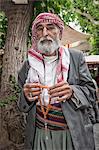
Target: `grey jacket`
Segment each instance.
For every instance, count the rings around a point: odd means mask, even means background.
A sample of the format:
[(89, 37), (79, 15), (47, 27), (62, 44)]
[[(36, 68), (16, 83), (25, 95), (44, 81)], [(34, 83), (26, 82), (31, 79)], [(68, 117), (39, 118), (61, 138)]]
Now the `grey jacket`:
[[(72, 87), (74, 91), (74, 97), (71, 98), (71, 100), (63, 102), (61, 102), (62, 109), (66, 120), (69, 127), (70, 132), (72, 137), (75, 150), (92, 150), (96, 149), (94, 147), (93, 128), (93, 122), (94, 124), (96, 120), (95, 120), (93, 108), (95, 106), (96, 94), (94, 85), (87, 66), (84, 59), (83, 54), (81, 51), (72, 50), (68, 50), (70, 51), (70, 66), (69, 71), (68, 82)], [(25, 150), (32, 150), (33, 142), (34, 137), (35, 139), (35, 121), (36, 107), (35, 102), (29, 103), (23, 93), (22, 88), (24, 84), (27, 77), (27, 75), (30, 65), (29, 67), (28, 61), (26, 61), (23, 66), (18, 75), (18, 79), (20, 88), (21, 88), (21, 92), (18, 103), (19, 108), (22, 112), (26, 112), (28, 114), (27, 117), (26, 133), (25, 142)]]

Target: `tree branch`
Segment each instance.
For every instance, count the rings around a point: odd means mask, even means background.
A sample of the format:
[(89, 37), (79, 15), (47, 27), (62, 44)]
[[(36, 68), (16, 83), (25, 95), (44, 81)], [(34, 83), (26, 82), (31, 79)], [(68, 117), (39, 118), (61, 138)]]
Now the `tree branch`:
[(88, 19), (91, 20), (89, 21), (96, 25), (99, 25), (99, 21), (94, 20), (92, 16), (91, 15), (84, 12), (81, 12), (81, 10), (76, 8), (74, 8), (74, 11), (84, 16)]

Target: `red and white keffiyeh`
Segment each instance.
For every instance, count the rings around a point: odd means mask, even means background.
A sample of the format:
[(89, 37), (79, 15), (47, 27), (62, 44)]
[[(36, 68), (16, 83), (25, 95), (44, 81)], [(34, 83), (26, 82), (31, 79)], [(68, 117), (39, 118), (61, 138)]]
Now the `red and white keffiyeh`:
[[(44, 65), (43, 58), (42, 54), (39, 53), (34, 50), (29, 50), (28, 53), (28, 57), (30, 68), (28, 74), (28, 76), (26, 82), (31, 83), (40, 83), (44, 85), (45, 84), (44, 81)], [(70, 61), (70, 55), (68, 49), (64, 47), (60, 47), (59, 50), (59, 59), (56, 70), (57, 78), (57, 83), (61, 82), (62, 81), (67, 81), (69, 67)]]

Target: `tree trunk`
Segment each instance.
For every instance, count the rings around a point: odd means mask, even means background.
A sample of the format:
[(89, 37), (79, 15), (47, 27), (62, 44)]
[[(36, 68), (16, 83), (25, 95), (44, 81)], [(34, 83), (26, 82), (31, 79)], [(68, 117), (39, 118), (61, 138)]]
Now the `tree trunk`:
[[(15, 77), (16, 81), (17, 79), (17, 77), (18, 71), (21, 67), (26, 57), (27, 49), (27, 43), (28, 31), (31, 19), (32, 13), (32, 3), (31, 3), (27, 5), (16, 5), (12, 3), (9, 0), (9, 3), (2, 5), (6, 15), (8, 19), (8, 23), (7, 34), (6, 40), (4, 53), (3, 60), (3, 67), (1, 81), (1, 92), (4, 93), (3, 97), (5, 98), (6, 93), (4, 92), (7, 91), (11, 87), (10, 84), (9, 79), (10, 81), (10, 77)], [(0, 137), (0, 149), (3, 150), (22, 150), (24, 139), (24, 134), (25, 118), (24, 114), (19, 112), (18, 108), (17, 107), (17, 102), (12, 102), (3, 107), (0, 107), (0, 135), (3, 135), (1, 136)], [(3, 99), (4, 98), (0, 98), (2, 101)]]
[(10, 89), (10, 85), (9, 83), (10, 77), (15, 77), (15, 79), (17, 79), (17, 75), (18, 71), (22, 65), (25, 58), (26, 58), (27, 46), (27, 42), (28, 32), (30, 21), (32, 14), (32, 5), (31, 3), (27, 5), (16, 5), (11, 3), (11, 4), (8, 5), (8, 7), (6, 7), (5, 13), (8, 19), (8, 25), (6, 41), (5, 46), (5, 51), (3, 59), (3, 67), (1, 81), (1, 87), (2, 91), (6, 91), (9, 87)]

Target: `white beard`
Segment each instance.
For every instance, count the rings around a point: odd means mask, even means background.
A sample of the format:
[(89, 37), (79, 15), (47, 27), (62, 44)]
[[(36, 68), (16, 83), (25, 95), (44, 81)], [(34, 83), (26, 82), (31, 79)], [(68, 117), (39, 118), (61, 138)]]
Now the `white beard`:
[(54, 53), (60, 46), (60, 40), (59, 39), (53, 40), (51, 37), (50, 39), (48, 38), (44, 39), (46, 38), (42, 38), (38, 41), (37, 46), (37, 47), (40, 52), (40, 53), (45, 54), (49, 54), (47, 55)]

